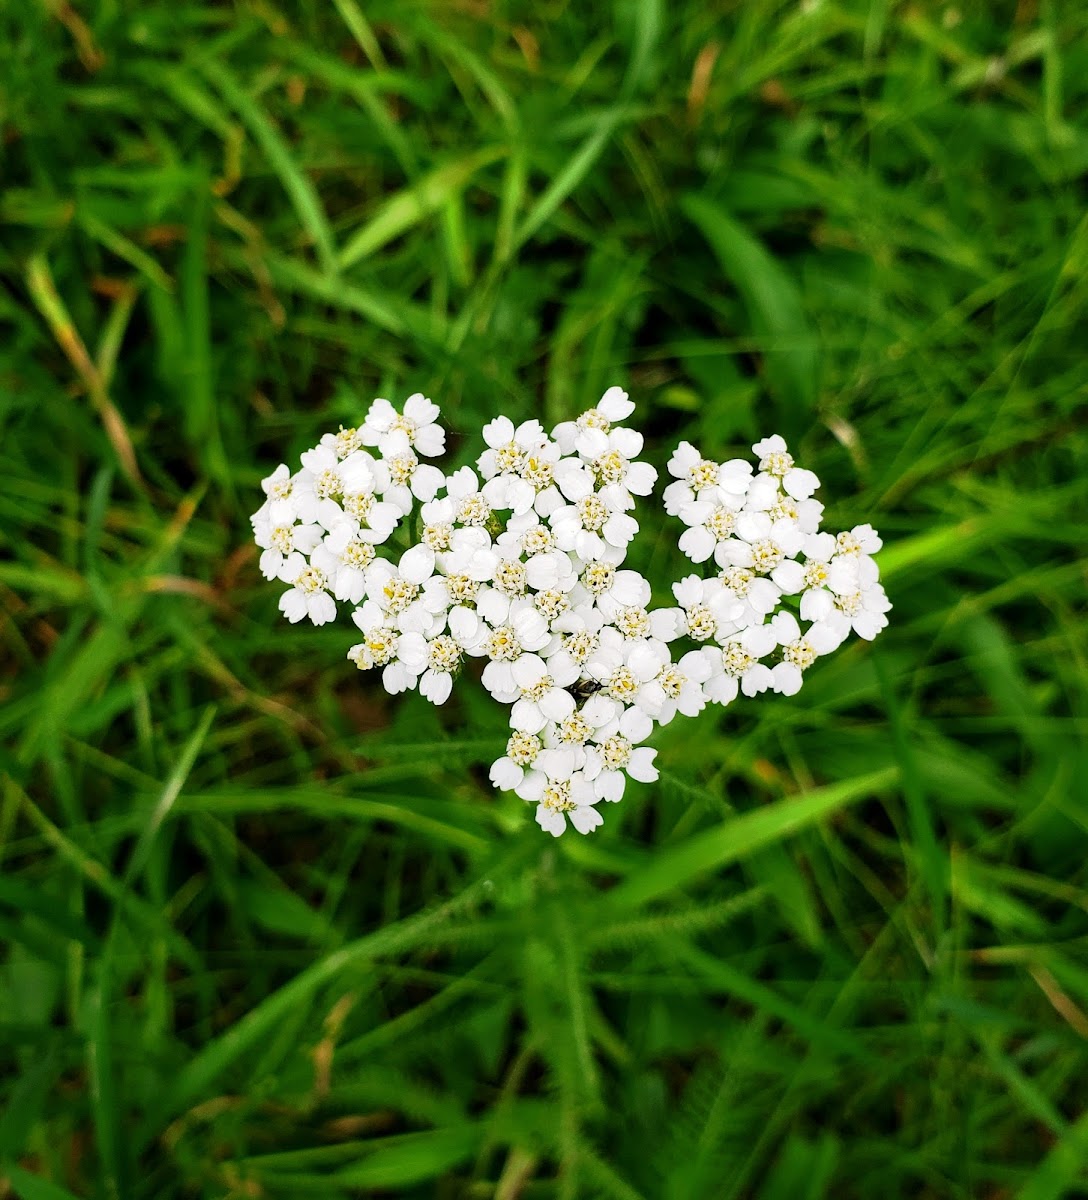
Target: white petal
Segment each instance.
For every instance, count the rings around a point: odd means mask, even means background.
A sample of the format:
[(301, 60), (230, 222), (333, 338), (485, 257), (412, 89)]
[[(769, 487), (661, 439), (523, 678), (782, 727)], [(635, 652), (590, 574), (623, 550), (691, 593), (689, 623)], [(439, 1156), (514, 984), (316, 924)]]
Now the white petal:
[(495, 787), (504, 790), (512, 790), (520, 784), (524, 776), (524, 770), (506, 756), (495, 761), (490, 768), (489, 775), (490, 780)]
[(648, 747), (638, 747), (632, 753), (626, 768), (628, 775), (637, 781), (647, 783), (655, 781), (659, 776), (659, 771), (652, 763), (658, 751)]
[(293, 588), (281, 596), (278, 607), (291, 623), (296, 623), (302, 620), (307, 614), (306, 594)]
[(545, 808), (539, 804), (536, 813), (536, 819), (541, 828), (558, 838), (564, 831), (566, 826), (563, 814)]
[(573, 809), (569, 814), (570, 822), (578, 832), (584, 835), (589, 833), (603, 823), (603, 819), (596, 809), (586, 806)]
[(713, 554), (717, 542), (713, 534), (703, 526), (688, 528), (681, 536), (678, 544), (681, 551), (694, 562), (701, 563), (707, 560)]

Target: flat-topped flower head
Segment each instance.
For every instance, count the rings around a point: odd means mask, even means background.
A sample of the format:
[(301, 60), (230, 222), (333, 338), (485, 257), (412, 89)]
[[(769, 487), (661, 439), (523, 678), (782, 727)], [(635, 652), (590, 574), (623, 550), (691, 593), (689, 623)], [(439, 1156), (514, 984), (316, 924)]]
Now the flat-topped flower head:
[(690, 574), (673, 584), (676, 607), (653, 608), (650, 579), (623, 565), (640, 525), (632, 512), (651, 494), (657, 473), (642, 461), (643, 435), (623, 425), (633, 407), (623, 389), (610, 388), (597, 405), (547, 434), (537, 419), (515, 423), (500, 413), (484, 427), (485, 449), (475, 463), (446, 475), (422, 460), (445, 448), (436, 405), (418, 393), (399, 412), (387, 400), (375, 400), (361, 425), (330, 432), (304, 454), (297, 474), (284, 463), (262, 482), (263, 502), (251, 518), (262, 574), (290, 585), (279, 606), (290, 622), (334, 620), (338, 600), (354, 605), (351, 617), (363, 636), (346, 654), (360, 670), (376, 668), (391, 695), (415, 688), (435, 705), (446, 702), (468, 656), (483, 659), (482, 682), (496, 700), (509, 706), (507, 751), (490, 765), (491, 782), (535, 805), (539, 826), (558, 836), (570, 825), (584, 834), (601, 825), (598, 802), (619, 802), (630, 779), (650, 783), (658, 774), (647, 738), (678, 715), (695, 717), (708, 702), (723, 704), (770, 690), (792, 696), (815, 661), (852, 635), (871, 640), (887, 625), (888, 602), (873, 555), (882, 543), (867, 523), (835, 535), (818, 532), (824, 508), (812, 495), (819, 480), (795, 463), (783, 439), (774, 435), (755, 444), (758, 472), (747, 459), (710, 460), (686, 441), (671, 456), (663, 507), (684, 524), (678, 548), (694, 564), (712, 564), (709, 579)]

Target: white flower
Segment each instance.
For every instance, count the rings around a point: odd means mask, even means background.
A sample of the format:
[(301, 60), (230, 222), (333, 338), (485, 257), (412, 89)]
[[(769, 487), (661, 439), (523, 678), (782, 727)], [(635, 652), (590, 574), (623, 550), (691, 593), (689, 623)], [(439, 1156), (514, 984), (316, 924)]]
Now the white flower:
[[(449, 537), (443, 541), (447, 552), (440, 555), (436, 554), (436, 559), (447, 573), (464, 575), (479, 582), (493, 579), (499, 557), (493, 548), (490, 535), (487, 530), (479, 527), (450, 528)], [(435, 526), (427, 526), (422, 544), (435, 549), (442, 544), (442, 540), (426, 536), (427, 530), (434, 532)]]
[(731, 537), (735, 528), (736, 512), (723, 504), (707, 501), (694, 501), (681, 507), (679, 513), (681, 520), (689, 527), (679, 539), (679, 549), (694, 562), (701, 563), (710, 558), (716, 551), (719, 545)]
[(677, 639), (684, 631), (685, 617), (683, 611), (678, 608), (647, 610), (642, 604), (617, 608), (611, 617), (612, 626), (627, 640), (651, 640), (668, 643)]
[(443, 619), (442, 597), (424, 586), (433, 573), (433, 553), (418, 545), (405, 552), (396, 567), (385, 560), (377, 560), (366, 569), (366, 595), (388, 620), (402, 631), (431, 632)]
[(606, 558), (595, 558), (585, 563), (580, 576), (580, 584), (593, 599), (596, 605), (609, 620), (621, 609), (634, 606), (645, 606), (650, 600), (650, 585), (642, 575), (632, 570), (618, 570), (614, 562)]
[(537, 803), (536, 821), (542, 828), (557, 837), (565, 831), (567, 818), (578, 832), (586, 835), (602, 823), (602, 818), (593, 806), (598, 802), (591, 783), (580, 773), (570, 779), (552, 780), (540, 777), (538, 787), (535, 779), (533, 787), (524, 789), (524, 798)]
[(740, 612), (731, 618), (732, 632), (753, 625), (757, 625), (775, 609), (781, 597), (781, 591), (771, 579), (756, 576), (753, 569), (734, 565), (723, 570), (719, 576), (726, 598), (742, 602)]
[[(325, 524), (339, 516), (339, 506), (333, 503), (330, 509), (328, 502), (335, 502), (344, 494), (345, 486), (340, 462), (334, 449), (320, 445), (301, 454), (303, 469), (294, 477), (291, 495), (291, 501), (300, 520), (306, 524), (318, 521)], [(325, 511), (319, 512), (324, 503)]]
[(586, 763), (586, 745), (591, 739), (600, 738), (616, 727), (623, 710), (622, 705), (599, 693), (588, 697), (577, 710), (573, 709), (560, 720), (548, 724), (544, 734), (547, 747), (546, 756), (542, 761), (543, 769), (553, 777), (568, 777), (575, 768), (581, 769)]
[(815, 660), (818, 656), (834, 650), (839, 644), (831, 630), (825, 626), (814, 625), (803, 635), (796, 619), (790, 612), (778, 612), (769, 624), (781, 649), (782, 661), (771, 669), (771, 687), (778, 693), (789, 696), (796, 694), (800, 690), (803, 673)]
[(845, 555), (850, 554), (858, 554), (871, 555), (876, 553), (882, 548), (882, 541), (870, 523), (854, 526), (850, 531), (845, 531), (838, 534), (836, 539), (838, 553)]
[(623, 705), (643, 705), (643, 698), (656, 700), (656, 693), (643, 694), (644, 685), (657, 678), (670, 661), (667, 646), (646, 641), (626, 642), (620, 636), (610, 637), (607, 627), (601, 633), (598, 647), (586, 666), (587, 674), (599, 683), (603, 695)]
[(771, 669), (760, 660), (772, 652), (776, 644), (775, 634), (769, 625), (753, 625), (727, 639), (720, 647), (705, 647), (701, 652), (706, 658), (711, 672), (703, 684), (707, 699), (726, 706), (742, 691), (748, 697), (754, 696), (772, 686)]
[(865, 640), (870, 641), (889, 623), (886, 614), (892, 607), (882, 586), (874, 579), (854, 591), (833, 595), (831, 610), (817, 619), (808, 636), (832, 640), (836, 649), (852, 631)]
[(794, 557), (803, 548), (805, 536), (793, 521), (788, 519), (773, 520), (767, 512), (744, 511), (737, 515), (735, 535), (718, 547), (718, 561), (723, 565), (748, 567), (758, 574), (769, 575), (784, 559)]
[(721, 581), (717, 579), (703, 580), (691, 574), (673, 585), (673, 593), (682, 610), (684, 632), (695, 641), (704, 642), (722, 636), (726, 630), (726, 623), (733, 621), (744, 613), (743, 603), (727, 592)]
[(254, 533), (256, 544), (263, 549), (259, 562), (261, 573), (268, 580), (280, 577), (285, 561), (293, 553), (310, 554), (322, 539), (322, 528), (316, 524), (304, 525), (293, 525), (289, 519), (287, 523), (272, 525), (270, 508), (269, 514), (255, 524)]
[(518, 790), (529, 776), (533, 774), (533, 765), (544, 747), (540, 738), (534, 734), (515, 731), (509, 739), (507, 744), (506, 755), (496, 760), (490, 768), (489, 777), (494, 786), (503, 790)]
[(445, 431), (435, 423), (440, 412), (439, 407), (420, 393), (414, 393), (406, 401), (400, 414), (387, 399), (379, 398), (373, 401), (359, 434), (362, 444), (376, 446), (384, 458), (404, 451), (392, 448), (399, 445), (394, 436), (402, 433), (411, 448), (424, 457), (437, 457), (445, 451)]
[[(793, 522), (803, 534), (812, 534), (819, 530), (824, 508), (822, 503), (812, 498), (801, 500), (796, 500), (778, 488), (777, 483), (772, 477), (760, 475), (756, 479), (746, 498), (745, 507), (753, 511), (761, 509), (766, 511), (773, 521), (787, 520)], [(775, 484), (773, 489), (769, 488), (764, 492), (761, 485), (766, 479)]]
[(752, 477), (751, 464), (737, 458), (722, 464), (703, 458), (698, 450), (685, 440), (675, 450), (668, 464), (668, 470), (676, 481), (668, 486), (663, 493), (666, 512), (677, 516), (683, 508), (697, 501), (720, 505), (733, 509), (740, 508)]
[(516, 427), (508, 417), (500, 415), (483, 427), (482, 434), (487, 447), (477, 460), (477, 465), (484, 479), (489, 479), (499, 472), (518, 472), (527, 453), (545, 444), (548, 438), (539, 421), (534, 419), (526, 421)]
[(595, 407), (584, 412), (574, 422), (562, 422), (551, 433), (564, 454), (578, 453), (592, 460), (607, 451), (607, 436), (613, 424), (626, 419), (635, 408), (624, 389), (614, 386), (608, 389)]
[(492, 516), (492, 507), (480, 490), (479, 479), (471, 468), (466, 466), (453, 473), (445, 481), (447, 498), (453, 502), (453, 520), (463, 526), (478, 527), (486, 526)]
[(563, 457), (558, 445), (549, 439), (539, 445), (527, 450), (515, 472), (506, 471), (495, 474), (484, 486), (484, 493), (494, 508), (512, 510), (516, 515), (533, 511), (546, 518), (566, 501), (577, 501), (593, 491), (593, 479), (585, 465), (575, 457)]
[(652, 732), (653, 722), (639, 707), (629, 707), (611, 726), (595, 735), (595, 744), (587, 747), (587, 759), (584, 773), (593, 783), (595, 794), (601, 799), (615, 803), (622, 798), (628, 776), (640, 782), (654, 782), (660, 773), (652, 763), (658, 751), (638, 744)]
[(514, 682), (519, 690), (519, 698), (514, 702), (510, 716), (511, 727), (516, 730), (531, 733), (538, 733), (550, 722), (560, 722), (573, 714), (576, 706), (574, 698), (566, 689), (578, 679), (578, 669), (570, 665), (561, 671), (545, 661), (535, 654), (524, 654), (510, 667)]
[(647, 463), (633, 461), (642, 450), (644, 437), (636, 431), (618, 427), (607, 434), (604, 452), (593, 458), (590, 468), (599, 490), (599, 495), (612, 510), (626, 510), (635, 507), (634, 495), (645, 496), (651, 493), (657, 477), (657, 471)]
[(489, 574), (489, 583), (478, 592), (476, 602), (478, 611), (491, 625), (496, 626), (506, 622), (512, 606), (517, 602), (529, 604), (526, 594), (528, 589), (527, 566), (521, 560), (517, 548), (496, 548), (491, 555), (492, 568)]
[(400, 509), (395, 505), (379, 500), (373, 491), (364, 489), (353, 491), (347, 490), (340, 496), (339, 501), (326, 500), (319, 505), (317, 518), (330, 534), (358, 538), (376, 545), (386, 542), (403, 517)]
[(259, 516), (263, 516), (272, 526), (289, 525), (295, 520), (296, 509), (293, 497), (294, 480), (286, 464), (280, 464), (273, 473), (261, 481), (261, 486), (267, 500), (251, 519), (255, 524)]
[(325, 573), (329, 580), (329, 587), (337, 600), (358, 604), (366, 593), (366, 571), (375, 558), (374, 546), (345, 525), (341, 526), (322, 541), (311, 553), (311, 564)]
[(820, 485), (819, 479), (813, 472), (795, 467), (793, 457), (788, 453), (787, 444), (781, 436), (773, 435), (754, 444), (752, 450), (759, 458), (759, 469), (761, 473), (770, 475), (781, 481), (781, 486), (793, 498), (799, 500), (807, 499)]
[(459, 669), (462, 661), (463, 649), (454, 638), (443, 632), (429, 638), (420, 633), (408, 631), (401, 635), (397, 655), (410, 672), (418, 676), (418, 691), (434, 704), (439, 705), (444, 703), (451, 693), (453, 678)]
[(388, 473), (388, 484), (381, 488), (384, 499), (393, 504), (404, 514), (410, 512), (414, 498), (424, 502), (432, 500), (446, 479), (438, 468), (420, 463), (410, 444), (408, 436), (400, 429), (383, 436), (383, 464)]
[(521, 691), (515, 676), (514, 667), (524, 655), (534, 655), (546, 647), (552, 638), (543, 618), (527, 600), (519, 600), (510, 604), (503, 623), (492, 628), (482, 624), (477, 639), (467, 647), (468, 653), (489, 658), (482, 675), (482, 681), (495, 698), (510, 704), (520, 697)]
[(349, 648), (347, 656), (361, 671), (378, 667), (383, 668), (382, 684), (390, 694), (397, 694), (415, 686), (417, 676), (412, 673), (398, 657), (399, 643), (402, 635), (399, 629), (383, 620), (383, 615), (376, 605), (369, 603), (361, 609), (356, 609), (351, 616), (364, 635), (364, 641)]
[(553, 675), (569, 672), (573, 666), (579, 675), (600, 647), (600, 631), (605, 618), (596, 609), (588, 614), (579, 614), (576, 628), (565, 632), (541, 654), (546, 660)]
[(804, 545), (806, 561), (803, 565), (795, 560), (784, 560), (771, 574), (772, 581), (787, 595), (801, 594), (800, 613), (803, 620), (812, 621), (826, 617), (832, 610), (835, 596), (859, 592), (858, 556), (836, 554), (837, 546), (835, 537), (827, 533), (807, 535)]
[(711, 667), (702, 651), (692, 651), (683, 656), (677, 664), (667, 660), (661, 663), (658, 673), (640, 687), (636, 699), (637, 706), (660, 724), (668, 724), (678, 712), (686, 716), (695, 716), (704, 708), (706, 701), (702, 686), (711, 675)]
[(347, 458), (362, 447), (363, 443), (361, 430), (353, 427), (347, 428), (341, 425), (337, 433), (325, 433), (320, 440), (319, 445), (330, 449), (342, 460)]
[(332, 596), (326, 590), (329, 583), (327, 576), (320, 570), (309, 565), (300, 554), (295, 553), (286, 558), (280, 577), (294, 586), (280, 597), (279, 608), (291, 623), (296, 623), (308, 616), (312, 623), (318, 626), (333, 620), (336, 614), (336, 606)]
[(611, 506), (601, 493), (592, 493), (573, 504), (560, 507), (549, 517), (558, 548), (576, 553), (583, 560), (596, 558), (604, 554), (607, 547), (623, 550), (638, 531), (638, 523), (633, 518)]

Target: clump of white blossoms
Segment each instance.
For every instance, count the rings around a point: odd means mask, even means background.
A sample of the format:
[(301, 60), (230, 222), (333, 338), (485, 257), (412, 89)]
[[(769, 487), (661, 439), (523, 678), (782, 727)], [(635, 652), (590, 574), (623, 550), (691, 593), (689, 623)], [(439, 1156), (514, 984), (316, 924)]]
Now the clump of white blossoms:
[(344, 603), (363, 638), (346, 651), (359, 670), (378, 668), (390, 694), (415, 689), (436, 705), (444, 703), (465, 665), (477, 660), (486, 689), (509, 709), (510, 738), (490, 772), (491, 783), (534, 804), (538, 825), (557, 837), (570, 825), (584, 835), (602, 824), (599, 805), (622, 800), (628, 779), (650, 783), (659, 776), (648, 741), (657, 725), (768, 690), (792, 697), (817, 658), (837, 649), (853, 633), (869, 641), (886, 626), (889, 607), (873, 557), (882, 542), (869, 524), (833, 535), (819, 530), (824, 506), (812, 498), (820, 480), (797, 464), (777, 434), (754, 444), (755, 468), (746, 458), (717, 463), (684, 441), (670, 458), (663, 507), (686, 527), (678, 547), (700, 570), (672, 584), (675, 607), (652, 609), (650, 581), (623, 565), (639, 526), (631, 510), (653, 491), (658, 472), (640, 459), (643, 436), (624, 424), (635, 408), (622, 388), (612, 387), (595, 407), (547, 433), (539, 422), (496, 417), (482, 430), (486, 448), (475, 463), (448, 474), (421, 460), (444, 453), (438, 405), (416, 393), (398, 411), (387, 399), (374, 400), (361, 426), (326, 434), (293, 474), (282, 464), (262, 484), (266, 499), (252, 518), (262, 574), (285, 585), (279, 607), (290, 622), (327, 623)]

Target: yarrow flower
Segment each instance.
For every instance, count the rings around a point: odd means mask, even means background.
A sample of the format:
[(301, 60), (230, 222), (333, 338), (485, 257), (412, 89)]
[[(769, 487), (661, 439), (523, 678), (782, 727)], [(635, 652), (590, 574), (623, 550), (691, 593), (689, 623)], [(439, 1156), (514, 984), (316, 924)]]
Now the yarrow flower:
[(483, 428), (484, 449), (474, 464), (446, 474), (427, 462), (446, 447), (437, 404), (417, 392), (399, 410), (385, 398), (373, 401), (359, 426), (326, 433), (293, 474), (284, 463), (262, 482), (264, 501), (251, 518), (262, 576), (286, 585), (278, 606), (290, 622), (330, 623), (345, 602), (362, 637), (346, 653), (359, 670), (378, 670), (390, 695), (413, 689), (438, 706), (448, 701), (459, 674), (475, 669), (493, 698), (509, 707), (510, 738), (490, 769), (491, 783), (535, 806), (537, 824), (557, 837), (570, 827), (586, 835), (604, 821), (597, 806), (622, 800), (629, 780), (646, 783), (657, 779), (656, 750), (645, 744), (659, 725), (765, 692), (794, 696), (817, 659), (837, 649), (852, 633), (869, 641), (887, 625), (889, 604), (873, 557), (882, 545), (867, 523), (835, 535), (819, 531), (823, 513), (816, 474), (797, 465), (785, 441), (775, 434), (753, 445), (754, 458), (710, 459), (683, 441), (669, 460), (663, 507), (684, 526), (678, 549), (701, 573), (688, 573), (671, 585), (672, 607), (653, 607), (651, 582), (624, 563), (639, 529), (636, 507), (654, 488), (657, 472), (641, 459), (643, 437), (624, 424), (634, 408), (626, 392), (613, 386), (593, 408), (547, 432), (539, 422), (496, 417)]

